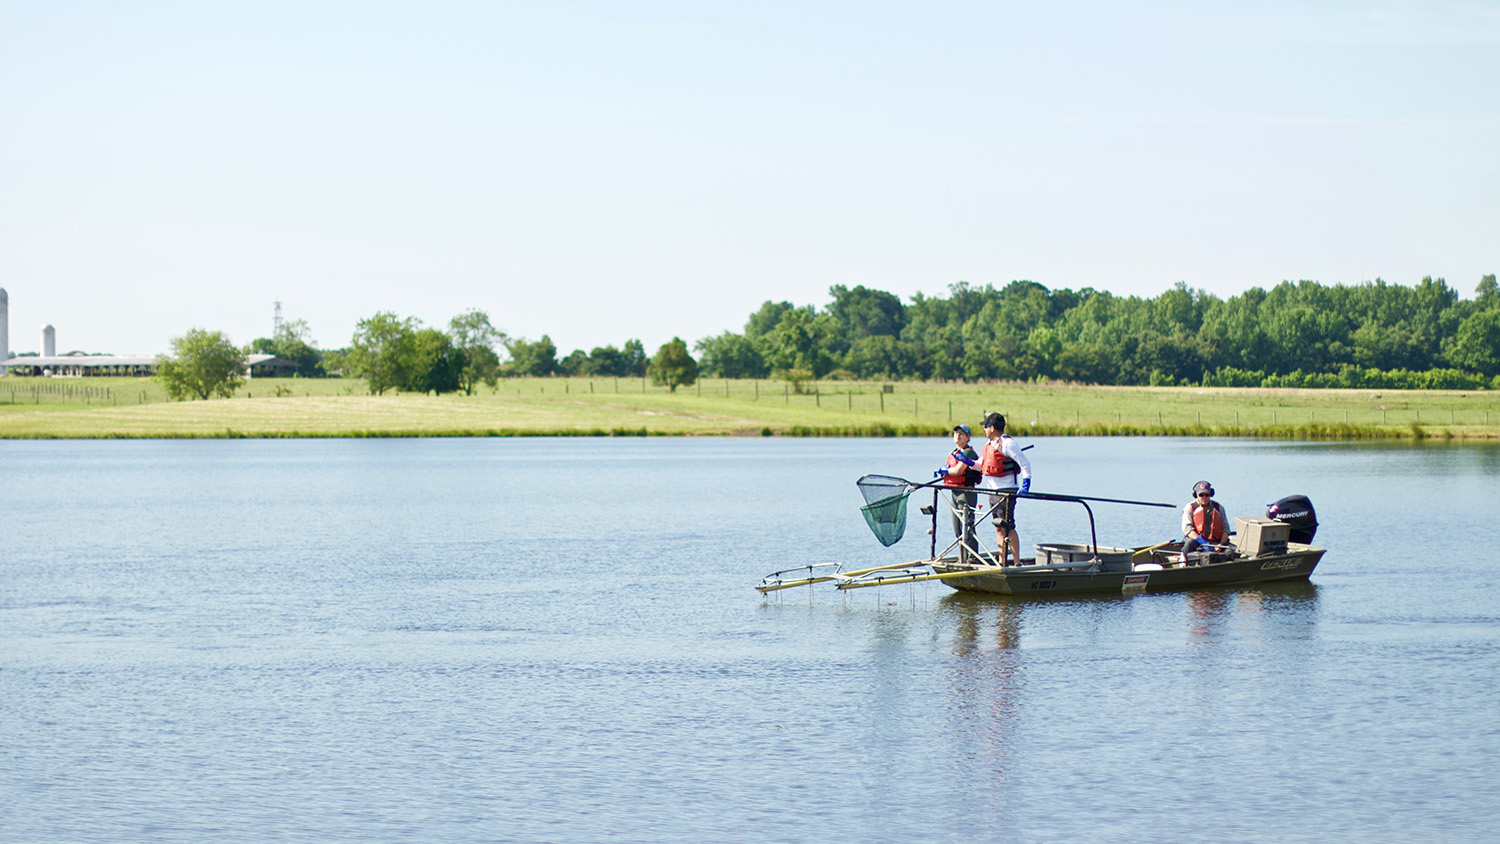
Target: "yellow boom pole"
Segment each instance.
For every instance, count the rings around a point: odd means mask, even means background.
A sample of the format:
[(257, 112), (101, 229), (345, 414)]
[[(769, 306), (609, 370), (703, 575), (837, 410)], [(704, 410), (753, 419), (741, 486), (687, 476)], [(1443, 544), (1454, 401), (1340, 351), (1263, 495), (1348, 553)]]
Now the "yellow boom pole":
[(997, 567), (990, 570), (981, 570), (911, 575), (889, 578), (877, 578), (856, 582), (841, 582), (836, 587), (841, 590), (932, 580), (940, 580), (974, 576), (1004, 571)]
[(790, 581), (775, 581), (768, 584), (764, 583), (756, 587), (757, 591), (763, 593), (835, 580), (839, 580), (886, 570), (912, 568), (912, 563), (906, 563), (892, 564), (848, 572), (837, 573), (825, 576), (808, 577)]

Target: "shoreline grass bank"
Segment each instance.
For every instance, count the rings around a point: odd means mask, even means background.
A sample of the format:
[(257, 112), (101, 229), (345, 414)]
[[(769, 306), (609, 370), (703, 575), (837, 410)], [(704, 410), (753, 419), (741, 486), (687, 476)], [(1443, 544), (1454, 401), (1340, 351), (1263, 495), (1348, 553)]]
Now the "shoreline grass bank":
[(1004, 382), (977, 384), (934, 382), (821, 382), (798, 394), (785, 382), (709, 379), (673, 393), (637, 379), (515, 379), (465, 395), (369, 394), (363, 381), (348, 379), (259, 379), (247, 383), (233, 399), (170, 402), (155, 381), (126, 378), (50, 379), (0, 378), (0, 439), (310, 438), (600, 436), (707, 436), (880, 437), (943, 436), (959, 421), (975, 426), (989, 410), (1007, 414), (1011, 433), (1020, 436), (1127, 436), (1234, 437), (1285, 440), (1500, 441), (1500, 392), (1093, 386)]

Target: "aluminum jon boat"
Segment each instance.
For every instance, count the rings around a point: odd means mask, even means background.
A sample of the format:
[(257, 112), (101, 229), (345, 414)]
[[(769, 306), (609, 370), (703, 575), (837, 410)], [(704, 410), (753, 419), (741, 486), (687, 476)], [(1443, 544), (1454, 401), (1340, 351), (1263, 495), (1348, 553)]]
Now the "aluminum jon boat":
[[(1028, 500), (1078, 503), (1088, 512), (1090, 544), (1038, 544), (1036, 556), (1009, 566), (997, 565), (997, 555), (982, 544), (973, 525), (989, 517), (991, 508), (974, 507), (955, 514), (951, 496), (940, 496), (941, 483), (911, 483), (895, 477), (866, 475), (860, 482), (870, 504), (862, 509), (872, 530), (885, 546), (899, 540), (906, 524), (905, 497), (920, 489), (933, 489), (933, 503), (920, 511), (930, 518), (932, 543), (929, 557), (908, 563), (844, 572), (841, 564), (812, 565), (768, 574), (756, 588), (762, 593), (832, 581), (839, 590), (938, 580), (959, 591), (1038, 597), (1090, 593), (1134, 594), (1308, 579), (1327, 550), (1310, 544), (1318, 524), (1310, 501), (1303, 496), (1291, 496), (1268, 506), (1266, 518), (1237, 518), (1233, 543), (1183, 555), (1181, 539), (1137, 548), (1098, 546), (1091, 501), (1175, 509), (1172, 504), (1044, 493), (1018, 494)], [(940, 510), (957, 516), (962, 535), (940, 552), (936, 546)]]

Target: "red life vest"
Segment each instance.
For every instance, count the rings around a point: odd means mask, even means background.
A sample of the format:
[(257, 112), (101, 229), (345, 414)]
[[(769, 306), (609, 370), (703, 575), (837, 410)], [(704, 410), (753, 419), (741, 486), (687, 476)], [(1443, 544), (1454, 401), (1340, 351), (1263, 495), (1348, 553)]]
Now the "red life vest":
[(1209, 508), (1204, 508), (1195, 501), (1193, 505), (1192, 516), (1193, 527), (1197, 534), (1212, 543), (1216, 544), (1224, 542), (1227, 538), (1227, 531), (1222, 510), (1216, 504)]
[[(1001, 477), (1018, 474), (1020, 469), (1019, 464), (1011, 458), (1002, 453), (1001, 446), (987, 440), (980, 463), (980, 470), (984, 476)], [(1001, 444), (1010, 439), (1007, 435), (1001, 435)]]
[(945, 473), (943, 477), (945, 486), (952, 487), (971, 487), (976, 485), (980, 478), (980, 473), (958, 459), (954, 453), (950, 452), (947, 458), (946, 467), (951, 470), (955, 465), (962, 465), (966, 468), (963, 473), (957, 476)]

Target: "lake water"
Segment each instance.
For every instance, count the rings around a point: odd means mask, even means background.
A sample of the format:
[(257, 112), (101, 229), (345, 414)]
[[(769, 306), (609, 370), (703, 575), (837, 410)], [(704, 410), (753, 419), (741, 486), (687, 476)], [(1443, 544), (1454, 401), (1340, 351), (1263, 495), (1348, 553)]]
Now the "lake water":
[[(950, 447), (944, 440), (608, 439), (0, 442), (0, 841), (9, 842), (234, 841), (1166, 841), (1494, 841), (1500, 824), (1499, 448), (1191, 440), (1033, 439), (1034, 490), (1183, 503), (1194, 480), (1211, 479), (1232, 516), (1263, 514), (1266, 503), (1299, 492), (1315, 501), (1328, 554), (1308, 585), (1034, 602), (961, 595), (935, 582), (838, 593), (827, 585), (762, 597), (752, 588), (766, 572), (815, 561), (870, 565), (926, 556), (925, 526), (915, 514), (905, 541), (884, 550), (862, 523), (854, 480), (866, 471), (926, 479)], [(1175, 511), (1097, 504), (1101, 544), (1151, 543), (1177, 533)], [(1024, 501), (1019, 516), (1023, 544), (1088, 538), (1078, 506)]]

